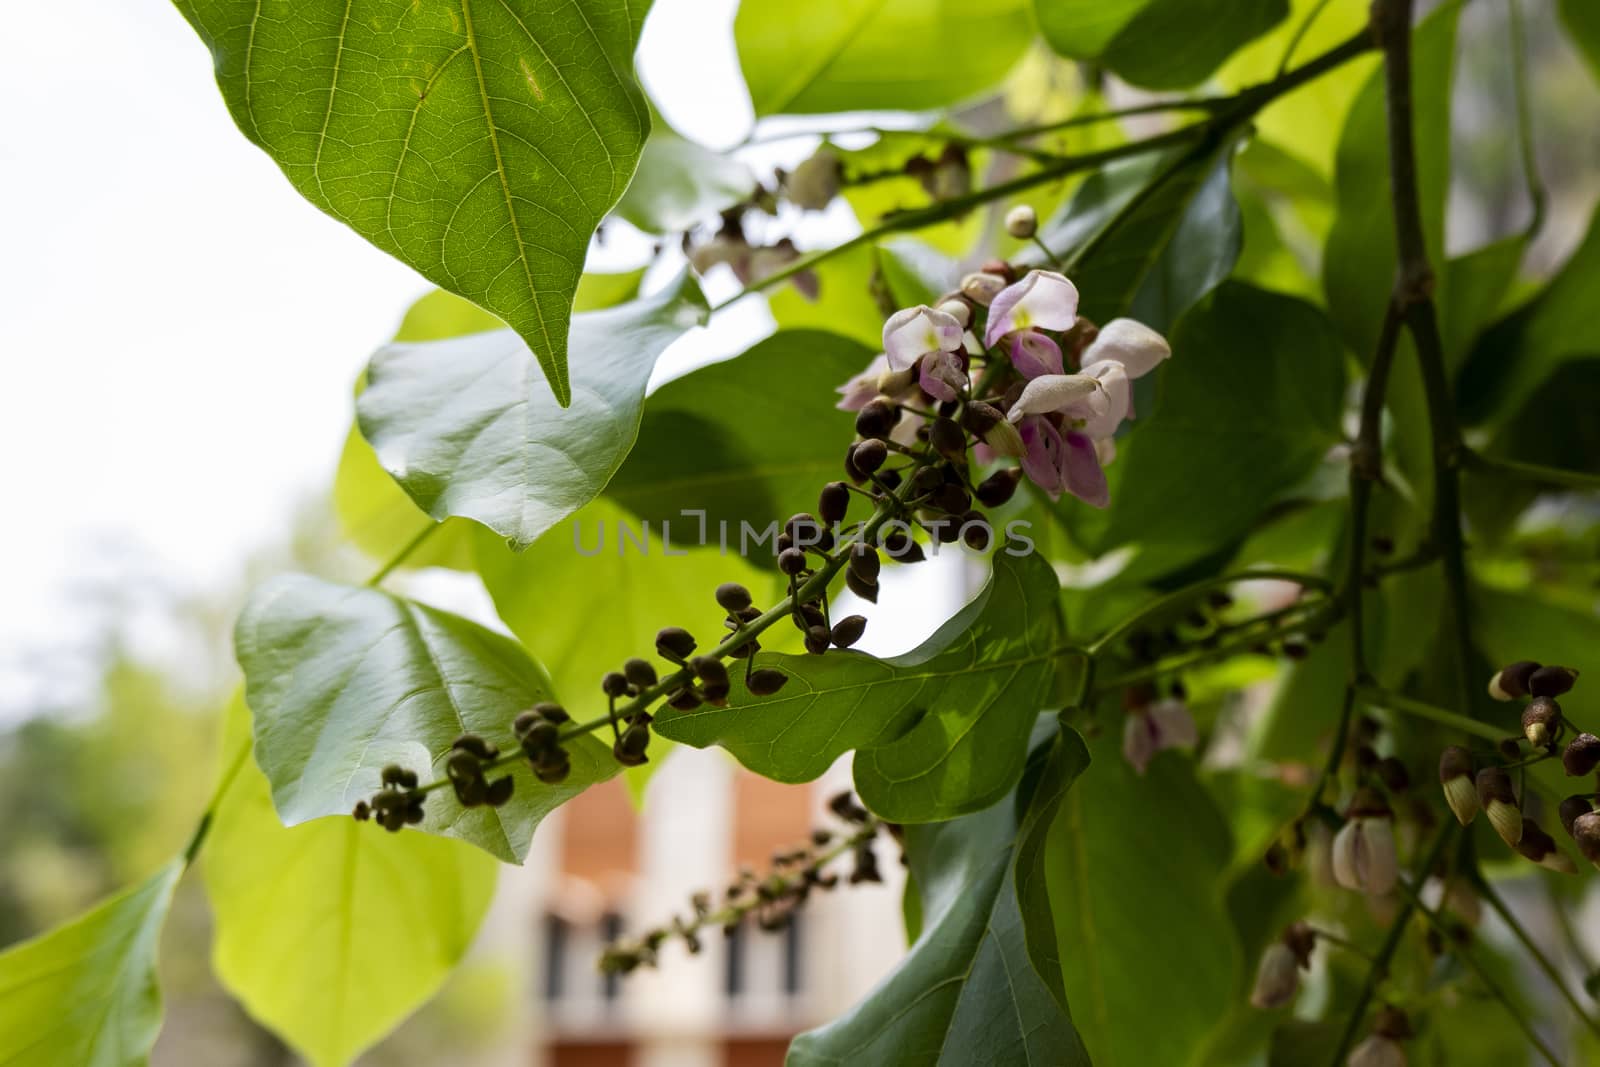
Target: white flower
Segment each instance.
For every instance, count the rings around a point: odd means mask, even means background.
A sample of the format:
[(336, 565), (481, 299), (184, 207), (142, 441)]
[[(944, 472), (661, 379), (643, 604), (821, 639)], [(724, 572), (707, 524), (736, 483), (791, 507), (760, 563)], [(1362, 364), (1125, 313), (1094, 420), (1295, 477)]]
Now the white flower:
[(1079, 301), (1078, 291), (1071, 281), (1058, 272), (1034, 270), (995, 296), (991, 304), (985, 335), (985, 346), (992, 346), (1003, 336), (1015, 331), (1033, 328), (1059, 330), (1069, 329), (1076, 320)]
[(1333, 871), (1336, 880), (1342, 887), (1376, 896), (1387, 894), (1394, 888), (1398, 878), (1398, 862), (1392, 813), (1367, 812), (1357, 809), (1334, 837), (1332, 852)]
[(886, 321), (883, 332), (883, 344), (891, 369), (909, 369), (922, 356), (935, 352), (952, 352), (961, 348), (963, 331), (962, 324), (949, 314), (924, 305), (898, 311)]

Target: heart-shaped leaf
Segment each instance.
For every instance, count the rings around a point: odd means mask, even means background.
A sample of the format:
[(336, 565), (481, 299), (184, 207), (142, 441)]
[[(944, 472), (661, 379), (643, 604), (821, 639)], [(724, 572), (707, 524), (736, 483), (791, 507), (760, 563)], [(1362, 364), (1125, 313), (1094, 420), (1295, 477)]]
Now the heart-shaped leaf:
[[(370, 588), (353, 588), (299, 575), (285, 575), (257, 587), (241, 615), (235, 634), (237, 655), (246, 676), (246, 700), (254, 716), (255, 757), (272, 786), (273, 803), (286, 826), (325, 815), (349, 813), (357, 801), (379, 789), (381, 767), (396, 762), (427, 778), (442, 777), (442, 762), (456, 736), (468, 730), (505, 744), (517, 713), (552, 694), (543, 670), (513, 641), (462, 618)], [(509, 863), (523, 860), (536, 825), (545, 815), (592, 784), (612, 776), (619, 768), (606, 747), (587, 734), (567, 744), (573, 770), (559, 786), (539, 783), (525, 763), (514, 765), (514, 797), (503, 808), (462, 808), (445, 789), (429, 795), (424, 830), (470, 841)]]
[(759, 656), (758, 665), (779, 668), (792, 678), (776, 696), (754, 697), (736, 680), (729, 707), (662, 712), (655, 726), (665, 737), (700, 747), (718, 743), (755, 772), (788, 783), (818, 778), (842, 753), (855, 749), (854, 778), (865, 804), (892, 822), (923, 822), (947, 819), (992, 805), (1015, 785), (1023, 767), (1029, 733), (1037, 713), (1050, 702), (1062, 657), (1058, 586), (1049, 564), (1035, 555), (1010, 555), (1014, 542), (995, 554), (992, 578), (979, 595), (912, 652), (885, 659), (845, 650), (820, 655)]
[(247, 1011), (317, 1067), (347, 1064), (434, 994), (463, 956), (489, 907), (498, 874), (497, 861), (467, 844), (418, 833), (390, 834), (347, 818), (329, 818), (285, 828), (275, 815), (267, 781), (249, 759), (250, 719), (241, 699), (230, 709), (223, 749), (241, 760), (218, 802), (205, 852), (204, 874), (215, 925), (213, 961), (218, 978)]
[(626, 457), (637, 434), (647, 383), (658, 356), (675, 338), (704, 320), (708, 310), (698, 287), (686, 275), (656, 296), (575, 316), (572, 331), (573, 365), (571, 405), (560, 408), (543, 385), (538, 362), (519, 336), (504, 330), (433, 342), (388, 345), (374, 356), (357, 407), (359, 426), (385, 468), (421, 508), (439, 520), (459, 514), (487, 525), (520, 548), (597, 496)]
[(1019, 811), (1027, 802), (1013, 793), (987, 810), (949, 822), (906, 828), (905, 853), (920, 901), (921, 933), (900, 965), (845, 1016), (795, 1039), (786, 1062), (792, 1067), (855, 1064), (909, 1067), (931, 1064), (1036, 1064), (1054, 1067), (1086, 1067), (1090, 1062), (1064, 1003), (1029, 963), (1019, 902), (1012, 875)]
[(161, 932), (184, 862), (177, 858), (144, 881), (110, 899), (75, 920), (0, 954), (0, 1063), (41, 1067), (135, 1067), (146, 1063), (161, 1026), (161, 994), (157, 983), (156, 958)]
[(647, 107), (632, 72), (632, 57), (648, 4), (616, 0), (556, 0), (533, 9), (507, 3), (409, 4), (370, 0), (310, 0), (264, 5), (257, 0), (176, 0), (179, 8), (214, 55), (218, 85), (239, 128), (274, 159), (302, 195), (432, 281), (489, 309), (518, 333), (536, 355), (558, 404), (570, 401), (567, 328), (590, 237), (630, 182), (649, 128)]

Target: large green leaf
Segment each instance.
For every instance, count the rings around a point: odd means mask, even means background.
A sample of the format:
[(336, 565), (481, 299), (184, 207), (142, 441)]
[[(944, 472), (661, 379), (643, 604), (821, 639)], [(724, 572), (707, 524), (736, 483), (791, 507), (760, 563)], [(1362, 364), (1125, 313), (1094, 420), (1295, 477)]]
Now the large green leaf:
[(1596, 77), (1600, 79), (1600, 7), (1587, 0), (1559, 0), (1560, 17), (1572, 39), (1583, 53)]
[(1119, 752), (1121, 730), (1113, 727), (1090, 744), (1093, 762), (1063, 799), (1044, 848), (1047, 884), (1058, 935), (1065, 990), (1084, 1043), (1098, 1067), (1153, 1064), (1176, 1065), (1198, 1062), (1202, 1040), (1225, 1014), (1235, 990), (1237, 952), (1223, 902), (1222, 878), (1232, 854), (1227, 828), (1212, 799), (1195, 779), (1192, 760), (1172, 753), (1159, 754), (1143, 777), (1135, 773)]
[(853, 414), (837, 410), (835, 387), (866, 368), (874, 352), (842, 336), (819, 331), (780, 331), (737, 358), (704, 367), (664, 385), (649, 397), (635, 446), (605, 492), (660, 530), (661, 522), (671, 522), (676, 544), (698, 543), (699, 519), (684, 511), (704, 511), (708, 543), (720, 544), (720, 523), (727, 523), (728, 544), (737, 552), (741, 521), (758, 530), (800, 509), (812, 509), (821, 485), (841, 477), (844, 449), (853, 436)]
[(1095, 61), (1135, 85), (1158, 89), (1184, 88), (1201, 82), (1239, 47), (1272, 29), (1288, 15), (1288, 0), (1035, 0), (1035, 11), (1043, 34), (1056, 52), (1073, 59)]
[(998, 83), (1023, 54), (1033, 35), (1027, 0), (940, 0), (869, 0), (832, 4), (797, 4), (782, 0), (743, 0), (733, 27), (740, 60), (757, 116), (863, 110), (924, 110), (961, 102)]
[(251, 726), (242, 699), (230, 708), (223, 749), (240, 760), (218, 801), (202, 866), (214, 921), (213, 965), (219, 980), (250, 1014), (317, 1067), (347, 1064), (433, 995), (463, 957), (491, 902), (498, 872), (496, 860), (467, 844), (418, 833), (388, 834), (345, 815), (285, 828), (276, 817), (267, 780), (248, 758)]
[(979, 810), (998, 801), (1015, 785), (1024, 763), (1027, 738), (1036, 714), (1051, 702), (1061, 658), (1062, 628), (1056, 603), (1058, 587), (1049, 564), (1036, 555), (1014, 556), (1003, 550), (995, 554), (992, 578), (978, 596), (915, 649), (885, 660), (846, 650), (817, 655), (759, 656), (759, 664), (777, 667), (793, 677), (783, 690), (770, 697), (753, 697), (736, 680), (729, 707), (662, 712), (655, 725), (665, 737), (699, 747), (718, 743), (755, 772), (786, 783), (814, 780), (845, 752), (855, 749), (854, 779), (866, 805), (895, 822), (928, 822)]
[[(273, 802), (284, 823), (292, 826), (323, 815), (347, 814), (358, 800), (378, 790), (381, 767), (394, 761), (425, 777), (442, 777), (442, 762), (457, 734), (472, 730), (500, 743), (510, 740), (510, 725), (517, 713), (552, 693), (544, 671), (513, 641), (459, 617), (373, 589), (343, 586), (300, 575), (285, 575), (255, 589), (235, 629), (236, 650), (246, 678), (246, 698), (254, 717), (255, 757), (272, 785)], [(423, 830), (468, 840), (507, 862), (521, 862), (539, 820), (583, 789), (616, 773), (618, 767), (606, 747), (587, 734), (569, 743), (572, 773), (561, 785), (540, 784), (525, 764), (514, 765), (515, 795), (505, 807), (463, 809), (445, 789), (429, 796)]]
[[(344, 535), (367, 554), (380, 561), (390, 560), (435, 522), (413, 502), (381, 466), (371, 446), (360, 435), (359, 427), (352, 426), (342, 449), (333, 487), (335, 511)], [(426, 293), (408, 309), (394, 339), (395, 343), (438, 341), (501, 329), (499, 320), (468, 301), (441, 289)], [(408, 567), (444, 566), (471, 569), (470, 522), (450, 518), (420, 546), (405, 558)], [(579, 284), (575, 306), (579, 312), (609, 307), (635, 298), (643, 270), (611, 274), (585, 274)], [(357, 392), (366, 384), (364, 375)]]
[(177, 0), (177, 5), (214, 54), (218, 84), (240, 129), (271, 156), (302, 195), (435, 283), (480, 304), (510, 325), (534, 351), (559, 404), (569, 403), (568, 334), (573, 299), (592, 232), (629, 184), (650, 124), (646, 106), (632, 73), (632, 56), (648, 4), (616, 0), (556, 0), (533, 9), (504, 2), (401, 4), (369, 0), (313, 0), (264, 5), (257, 0)]
[(946, 823), (906, 828), (905, 848), (911, 879), (920, 897), (921, 933), (900, 965), (845, 1016), (795, 1039), (786, 1061), (789, 1067), (870, 1064), (874, 1067), (966, 1067), (977, 1064), (1087, 1067), (1089, 1059), (1066, 1008), (1030, 964), (1012, 871), (1018, 828), (1018, 809), (1027, 801), (1014, 793), (987, 810)]
[(756, 186), (755, 176), (744, 164), (683, 137), (659, 120), (644, 147), (637, 173), (616, 208), (616, 214), (645, 232), (661, 234), (677, 234), (747, 198)]
[(1344, 380), (1342, 348), (1326, 316), (1306, 302), (1236, 283), (1227, 283), (1185, 317), (1172, 337), (1173, 358), (1160, 368), (1155, 411), (1141, 416), (1118, 443), (1120, 453), (1111, 468), (1112, 504), (1101, 512), (1067, 501), (1058, 509), (1074, 526), (1083, 545), (1098, 555), (1127, 544), (1140, 552), (1131, 565), (1149, 575), (1204, 556), (1247, 531), (1272, 501), (1301, 481), (1340, 438)]
[(559, 408), (541, 384), (540, 369), (526, 345), (509, 330), (439, 341), (393, 344), (375, 354), (357, 408), (360, 428), (382, 464), (419, 506), (440, 521), (454, 514), (474, 519), (523, 546), (597, 495), (628, 454), (636, 435), (648, 378), (661, 352), (687, 329), (704, 321), (708, 309), (698, 287), (686, 276), (656, 296), (574, 317), (572, 343), (575, 353), (571, 406)]
[(82, 916), (0, 954), (0, 1063), (17, 1067), (134, 1067), (145, 1064), (161, 1025), (161, 995), (155, 970), (158, 945), (172, 895), (186, 865), (177, 858), (141, 883), (104, 902)]
[(1238, 141), (1231, 139), (1220, 144), (1155, 156), (1138, 157), (1093, 173), (1045, 231), (1044, 243), (1054, 251), (1077, 259), (1075, 278), (1082, 294), (1081, 314), (1101, 323), (1121, 314), (1135, 317), (1160, 330), (1169, 330), (1189, 308), (1227, 278), (1239, 256), (1242, 236), (1240, 215), (1230, 184), (1230, 166)]

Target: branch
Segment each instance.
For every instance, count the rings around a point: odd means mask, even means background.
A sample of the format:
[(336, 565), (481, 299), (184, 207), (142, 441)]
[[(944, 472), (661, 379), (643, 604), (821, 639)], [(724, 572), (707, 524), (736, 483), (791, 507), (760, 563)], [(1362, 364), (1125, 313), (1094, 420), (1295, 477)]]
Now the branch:
[(1488, 456), (1463, 447), (1461, 458), (1467, 466), (1486, 473), (1503, 475), (1536, 484), (1555, 485), (1582, 491), (1600, 491), (1600, 474), (1582, 471), (1570, 470)]

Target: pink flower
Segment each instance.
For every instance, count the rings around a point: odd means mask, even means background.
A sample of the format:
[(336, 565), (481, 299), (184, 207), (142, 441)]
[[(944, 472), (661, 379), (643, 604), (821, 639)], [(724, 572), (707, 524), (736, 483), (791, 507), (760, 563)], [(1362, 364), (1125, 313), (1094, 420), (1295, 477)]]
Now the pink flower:
[(887, 356), (880, 353), (869, 364), (866, 369), (851, 378), (835, 390), (841, 395), (841, 400), (835, 405), (839, 410), (850, 411), (859, 411), (880, 394), (879, 383), (884, 373), (890, 369)]
[(923, 356), (919, 368), (919, 383), (923, 391), (939, 401), (952, 401), (958, 398), (960, 390), (966, 387), (968, 380), (961, 356), (951, 352), (939, 351)]
[(1014, 334), (1011, 341), (1010, 356), (1013, 367), (1027, 379), (1032, 379), (1047, 375), (1060, 375), (1064, 373), (1063, 357), (1059, 346), (1047, 336), (1037, 331), (1025, 330)]
[(1130, 711), (1126, 717), (1123, 744), (1124, 756), (1140, 775), (1144, 774), (1151, 760), (1157, 752), (1170, 748), (1192, 749), (1197, 743), (1197, 728), (1192, 716), (1185, 705), (1179, 700), (1169, 698), (1155, 702), (1147, 707)]
[(930, 353), (958, 351), (961, 347), (964, 330), (959, 321), (949, 314), (924, 305), (898, 311), (886, 321), (883, 331), (884, 349), (891, 369), (900, 370), (909, 369), (922, 357)]
[(1081, 363), (1082, 370), (1088, 371), (1095, 364), (1107, 361), (1114, 361), (1122, 365), (1129, 378), (1139, 378), (1153, 370), (1159, 363), (1171, 356), (1170, 346), (1163, 336), (1147, 326), (1132, 319), (1116, 318), (1103, 326), (1094, 340), (1085, 351)]
[(1105, 507), (1109, 502), (1109, 490), (1094, 442), (1084, 434), (1072, 431), (1063, 434), (1046, 415), (1029, 415), (1021, 420), (1018, 428), (1023, 444), (1022, 469), (1031, 480), (1054, 499), (1064, 490), (1097, 507)]
[(992, 346), (1006, 334), (1033, 328), (1059, 330), (1069, 329), (1076, 320), (1080, 295), (1072, 282), (1059, 272), (1035, 270), (997, 294), (991, 302), (985, 336), (985, 346)]

